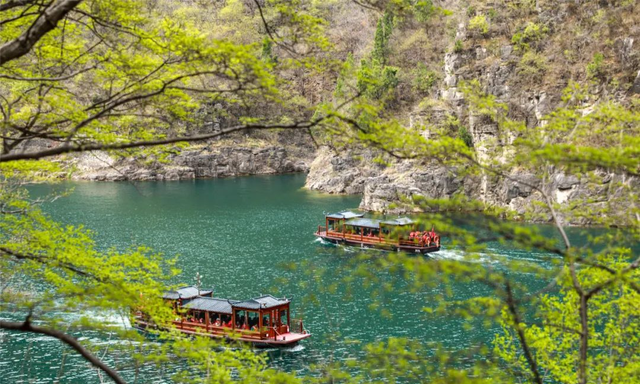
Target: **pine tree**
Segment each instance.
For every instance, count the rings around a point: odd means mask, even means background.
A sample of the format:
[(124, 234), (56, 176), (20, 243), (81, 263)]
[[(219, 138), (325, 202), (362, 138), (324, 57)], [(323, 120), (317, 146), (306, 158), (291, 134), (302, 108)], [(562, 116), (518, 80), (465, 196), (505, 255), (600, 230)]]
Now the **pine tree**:
[(278, 58), (274, 56), (272, 50), (273, 43), (272, 42), (269, 38), (265, 37), (263, 40), (262, 49), (262, 53), (261, 55), (263, 60), (268, 63), (276, 63)]
[(393, 28), (393, 15), (386, 11), (382, 18), (378, 21), (374, 39), (374, 48), (372, 54), (372, 59), (380, 66), (384, 66), (387, 64), (388, 52), (388, 44)]

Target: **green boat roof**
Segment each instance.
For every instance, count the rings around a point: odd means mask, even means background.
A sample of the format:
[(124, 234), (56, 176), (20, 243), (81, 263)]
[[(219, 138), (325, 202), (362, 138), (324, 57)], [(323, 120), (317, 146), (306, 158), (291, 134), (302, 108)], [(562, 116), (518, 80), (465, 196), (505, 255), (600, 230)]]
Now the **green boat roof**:
[(381, 220), (375, 219), (358, 217), (347, 221), (344, 224), (352, 226), (370, 228), (378, 228), (382, 225), (391, 226), (405, 226), (410, 225), (415, 223), (412, 219), (405, 217), (400, 217), (395, 219), (389, 220)]
[(383, 221), (382, 223), (386, 225), (390, 225), (401, 226), (413, 224), (415, 223), (412, 219), (405, 217), (399, 217), (399, 218), (391, 220)]
[(355, 218), (360, 218), (364, 216), (364, 214), (352, 212), (353, 211), (344, 211), (339, 213), (327, 214), (326, 216), (327, 218), (338, 219), (345, 219), (347, 220)]
[(355, 218), (357, 219), (348, 220), (345, 224), (347, 225), (359, 227), (374, 228), (379, 228), (380, 222), (382, 221), (373, 219), (365, 218)]

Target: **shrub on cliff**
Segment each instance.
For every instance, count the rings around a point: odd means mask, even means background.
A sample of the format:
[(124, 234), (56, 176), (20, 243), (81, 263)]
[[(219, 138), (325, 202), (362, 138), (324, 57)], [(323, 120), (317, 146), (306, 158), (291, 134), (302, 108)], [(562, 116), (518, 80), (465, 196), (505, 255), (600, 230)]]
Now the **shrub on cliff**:
[(472, 18), (469, 22), (468, 26), (468, 30), (476, 34), (482, 35), (486, 35), (489, 31), (489, 23), (485, 15), (481, 14)]
[(512, 42), (518, 50), (525, 52), (529, 51), (531, 48), (538, 49), (540, 45), (544, 40), (548, 33), (548, 29), (546, 26), (532, 22), (528, 22), (525, 26), (520, 28), (519, 31), (514, 34), (512, 38)]

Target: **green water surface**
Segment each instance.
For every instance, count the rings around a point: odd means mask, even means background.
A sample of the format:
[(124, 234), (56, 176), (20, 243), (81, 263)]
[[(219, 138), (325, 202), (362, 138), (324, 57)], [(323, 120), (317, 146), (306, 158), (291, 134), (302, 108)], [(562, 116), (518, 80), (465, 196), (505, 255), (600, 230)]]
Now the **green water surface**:
[[(279, 368), (304, 374), (310, 365), (334, 359), (361, 358), (364, 344), (392, 337), (410, 337), (426, 343), (441, 343), (452, 349), (489, 343), (491, 336), (484, 331), (464, 332), (460, 320), (449, 318), (426, 318), (422, 310), (437, 292), (413, 293), (401, 285), (382, 300), (382, 309), (391, 314), (391, 318), (382, 315), (380, 310), (371, 310), (371, 290), (354, 283), (349, 289), (340, 283), (332, 294), (317, 288), (339, 282), (349, 258), (355, 256), (355, 251), (322, 244), (312, 236), (318, 225), (324, 224), (323, 213), (358, 207), (360, 198), (356, 196), (329, 196), (302, 189), (305, 175), (278, 176), (168, 182), (118, 183), (70, 183), (64, 185), (75, 190), (69, 195), (43, 207), (55, 220), (71, 224), (82, 224), (93, 231), (100, 246), (124, 249), (138, 245), (147, 245), (168, 256), (180, 255), (181, 281), (191, 284), (197, 271), (201, 274), (203, 286), (213, 286), (215, 296), (242, 299), (266, 293), (293, 298), (293, 317), (302, 317), (313, 336), (294, 349), (267, 351), (271, 364)], [(99, 383), (97, 375), (86, 363), (69, 353), (65, 356), (64, 370), (60, 370), (63, 349), (58, 341), (44, 337), (15, 333), (1, 333), (0, 338), (0, 382), (48, 382)], [(504, 248), (497, 244), (491, 246), (493, 251), (508, 257), (542, 261), (544, 255)], [(482, 289), (480, 285), (466, 284), (453, 287), (459, 298), (468, 297)], [(314, 267), (328, 271), (322, 281), (313, 282), (304, 272)], [(434, 258), (461, 258), (462, 254), (454, 249), (447, 249), (444, 238), (444, 250), (434, 254)], [(138, 382), (159, 382), (152, 368), (141, 376)], [(42, 194), (49, 190), (49, 186), (34, 186), (33, 194)], [(131, 379), (134, 374), (125, 370), (124, 376)], [(523, 274), (522, 279), (534, 279)]]

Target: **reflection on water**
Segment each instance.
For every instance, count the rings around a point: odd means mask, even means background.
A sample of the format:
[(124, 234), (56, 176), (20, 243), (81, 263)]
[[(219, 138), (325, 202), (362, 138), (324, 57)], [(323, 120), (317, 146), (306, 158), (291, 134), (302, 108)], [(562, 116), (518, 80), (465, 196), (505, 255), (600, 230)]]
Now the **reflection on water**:
[[(169, 182), (117, 183), (72, 183), (73, 194), (44, 207), (57, 220), (71, 224), (83, 224), (94, 232), (99, 246), (124, 249), (138, 245), (148, 245), (169, 257), (179, 254), (182, 271), (179, 282), (192, 283), (194, 274), (200, 272), (204, 286), (213, 286), (215, 296), (242, 299), (269, 292), (277, 296), (293, 297), (293, 317), (301, 317), (314, 336), (293, 349), (266, 351), (273, 365), (290, 371), (303, 372), (309, 365), (332, 359), (358, 358), (364, 344), (392, 337), (411, 337), (427, 343), (440, 342), (453, 349), (488, 342), (487, 332), (465, 333), (459, 320), (450, 318), (426, 318), (422, 308), (433, 304), (432, 299), (440, 291), (413, 293), (406, 284), (396, 283), (393, 291), (381, 299), (382, 309), (391, 314), (390, 318), (370, 309), (372, 291), (356, 284), (348, 289), (340, 283), (347, 261), (359, 250), (326, 245), (316, 240), (313, 234), (319, 224), (324, 224), (323, 213), (358, 207), (360, 197), (324, 195), (302, 189), (305, 175), (279, 176)], [(61, 359), (66, 359), (64, 379), (69, 382), (99, 382), (95, 372), (82, 361), (72, 357), (53, 339), (13, 333), (0, 334), (0, 378), (7, 382), (31, 378), (35, 382), (51, 382), (60, 371)], [(319, 291), (303, 272), (311, 268), (328, 271), (320, 284), (325, 287), (336, 283), (339, 289), (333, 294)], [(497, 243), (491, 250), (503, 256), (541, 260), (539, 255), (501, 248)], [(454, 287), (456, 295), (462, 298), (481, 291), (484, 287), (468, 284)], [(460, 259), (463, 255), (458, 251), (449, 249), (431, 255), (435, 258)], [(33, 193), (44, 194), (47, 186), (34, 186)], [(496, 262), (479, 256), (478, 262)], [(155, 378), (155, 372), (141, 372)]]

